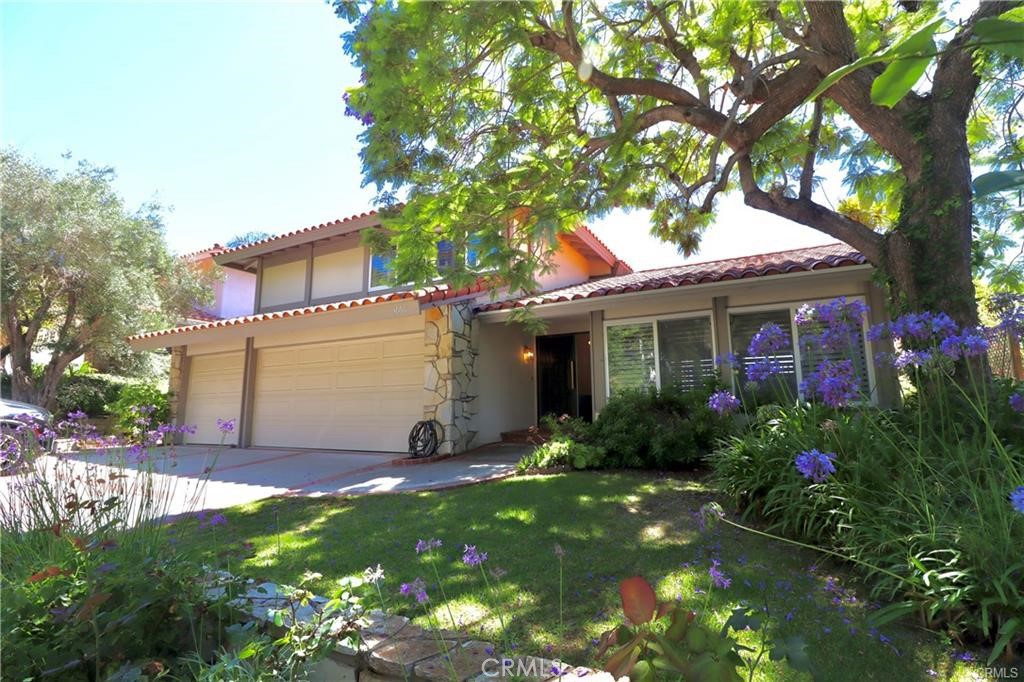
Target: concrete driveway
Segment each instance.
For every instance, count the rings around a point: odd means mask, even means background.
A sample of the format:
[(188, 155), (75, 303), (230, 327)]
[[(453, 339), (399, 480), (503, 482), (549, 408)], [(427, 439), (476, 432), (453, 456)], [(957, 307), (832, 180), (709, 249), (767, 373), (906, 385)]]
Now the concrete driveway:
[[(201, 446), (182, 446), (150, 449), (143, 462), (125, 469), (153, 470), (155, 485), (165, 489), (173, 500), (169, 513), (176, 514), (202, 509), (220, 509), (275, 496), (338, 496), (376, 494), (448, 488), (496, 479), (514, 474), (516, 463), (530, 446), (500, 443), (481, 447), (469, 453), (426, 464), (392, 464), (401, 454), (254, 448), (220, 448)], [(83, 451), (45, 458), (37, 463), (54, 476), (58, 466), (80, 471), (91, 469), (94, 475), (103, 475), (106, 470), (114, 471), (124, 454)]]

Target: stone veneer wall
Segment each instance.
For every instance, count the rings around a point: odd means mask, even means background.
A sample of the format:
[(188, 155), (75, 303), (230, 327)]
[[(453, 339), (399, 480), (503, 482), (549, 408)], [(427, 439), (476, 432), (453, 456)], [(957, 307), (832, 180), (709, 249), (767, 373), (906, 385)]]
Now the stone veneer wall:
[(443, 427), (444, 435), (438, 450), (438, 454), (455, 454), (465, 451), (473, 445), (476, 435), (473, 425), (476, 413), (477, 390), (476, 363), (477, 351), (473, 332), (475, 323), (470, 302), (462, 302), (429, 309), (425, 317), (425, 359), (424, 420), (437, 420)]
[(184, 377), (186, 354), (186, 346), (173, 346), (171, 350), (171, 359), (169, 373), (168, 401), (169, 409), (169, 423), (177, 425), (179, 416), (184, 419), (184, 414), (179, 414), (181, 390), (184, 382)]

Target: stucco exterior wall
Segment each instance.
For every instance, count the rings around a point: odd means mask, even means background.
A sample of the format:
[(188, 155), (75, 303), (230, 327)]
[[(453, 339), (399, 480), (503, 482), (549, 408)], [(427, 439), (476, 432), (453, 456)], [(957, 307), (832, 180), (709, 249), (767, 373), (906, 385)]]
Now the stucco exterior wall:
[(535, 423), (535, 400), (534, 361), (524, 362), (521, 352), (524, 346), (533, 349), (533, 336), (516, 324), (478, 322), (477, 339), (479, 354), (477, 360), (477, 372), (480, 389), (476, 422), (479, 444), (499, 441), (502, 432), (524, 429)]
[(303, 259), (264, 267), (262, 272), (261, 295), (260, 308), (264, 308), (293, 303), (301, 303), (305, 296), (305, 283), (306, 261)]
[(586, 258), (559, 237), (559, 249), (554, 253), (553, 261), (555, 268), (552, 272), (539, 276), (537, 279), (541, 289), (546, 290), (556, 289), (586, 281), (590, 276), (590, 266)]
[(256, 288), (256, 278), (255, 274), (233, 269), (225, 269), (225, 275), (223, 281), (219, 284), (220, 290), (217, 294), (215, 308), (212, 312), (222, 318), (228, 318), (248, 315), (254, 312)]

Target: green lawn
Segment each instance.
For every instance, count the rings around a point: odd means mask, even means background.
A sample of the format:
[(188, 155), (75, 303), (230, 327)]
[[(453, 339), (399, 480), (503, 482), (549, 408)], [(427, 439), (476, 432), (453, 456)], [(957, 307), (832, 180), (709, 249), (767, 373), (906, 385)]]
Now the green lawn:
[[(254, 578), (295, 585), (306, 570), (324, 574), (311, 588), (326, 593), (337, 579), (380, 562), (387, 574), (385, 590), (392, 607), (412, 617), (423, 613), (397, 595), (399, 583), (421, 577), (427, 581), (436, 619), (448, 621), (430, 564), (413, 550), (417, 539), (438, 538), (445, 542), (435, 560), (459, 625), (493, 640), (499, 636), (498, 611), (504, 616), (519, 652), (558, 655), (558, 561), (553, 549), (557, 542), (564, 548), (565, 622), (562, 657), (572, 662), (592, 664), (593, 641), (619, 619), (617, 584), (622, 578), (641, 573), (655, 585), (661, 599), (681, 601), (722, 621), (738, 602), (767, 603), (777, 632), (804, 634), (812, 657), (829, 681), (972, 679), (975, 674), (953, 659), (936, 635), (909, 626), (893, 625), (872, 633), (865, 623), (866, 599), (849, 578), (815, 554), (720, 525), (708, 534), (700, 534), (693, 514), (713, 495), (695, 480), (642, 474), (577, 472), (551, 476), (522, 477), (444, 492), (378, 496), (349, 499), (272, 499), (226, 511), (227, 525), (200, 529), (190, 522), (177, 526), (180, 545), (207, 561)], [(462, 545), (473, 544), (490, 555), (486, 567), (506, 572), (495, 586), (496, 598), (486, 590), (480, 572), (461, 564)], [(733, 584), (726, 590), (710, 590), (709, 559), (718, 558)], [(760, 680), (802, 679), (769, 663)]]

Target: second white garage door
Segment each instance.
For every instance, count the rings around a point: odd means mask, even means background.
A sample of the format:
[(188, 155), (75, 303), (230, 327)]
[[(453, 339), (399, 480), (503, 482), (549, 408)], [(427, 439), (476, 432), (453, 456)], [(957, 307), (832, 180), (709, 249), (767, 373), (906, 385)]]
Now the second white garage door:
[(254, 445), (405, 452), (407, 448), (408, 433), (416, 421), (422, 420), (424, 370), (422, 333), (263, 349), (257, 350), (252, 440)]

